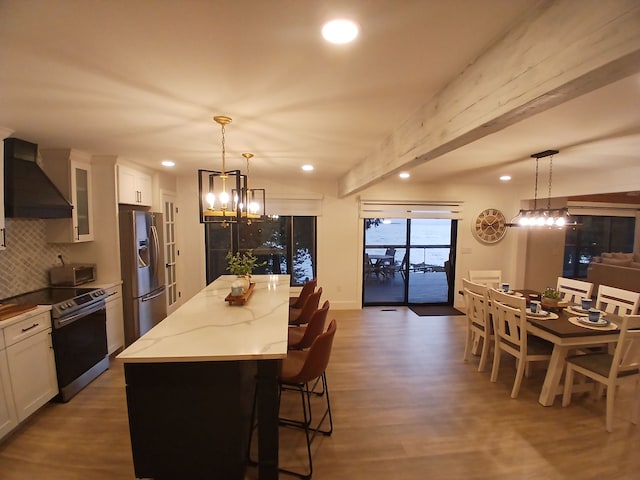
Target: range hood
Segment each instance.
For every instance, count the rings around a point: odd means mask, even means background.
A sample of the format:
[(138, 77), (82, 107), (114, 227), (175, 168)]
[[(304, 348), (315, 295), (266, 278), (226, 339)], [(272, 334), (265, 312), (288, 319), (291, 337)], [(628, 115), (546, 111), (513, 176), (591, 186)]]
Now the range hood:
[(4, 143), (4, 176), (5, 198), (5, 216), (11, 218), (71, 218), (73, 207), (65, 198), (36, 162), (37, 156), (37, 145), (17, 138), (5, 138)]

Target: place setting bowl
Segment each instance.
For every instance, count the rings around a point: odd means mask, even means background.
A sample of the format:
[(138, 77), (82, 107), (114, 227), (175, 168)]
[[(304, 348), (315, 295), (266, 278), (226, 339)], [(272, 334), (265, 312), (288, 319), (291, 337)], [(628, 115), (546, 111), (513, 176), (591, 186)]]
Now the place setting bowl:
[(540, 301), (536, 300), (531, 300), (528, 307), (526, 308), (526, 312), (527, 316), (532, 318), (539, 319), (555, 319), (559, 318), (557, 314), (542, 309)]

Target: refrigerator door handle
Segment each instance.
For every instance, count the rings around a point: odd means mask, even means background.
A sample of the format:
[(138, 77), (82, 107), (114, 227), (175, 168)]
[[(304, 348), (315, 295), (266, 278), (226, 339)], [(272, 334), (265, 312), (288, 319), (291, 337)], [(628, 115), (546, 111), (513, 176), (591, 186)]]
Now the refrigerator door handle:
[(164, 293), (165, 290), (163, 286), (158, 292), (152, 295), (149, 294), (144, 296), (141, 298), (142, 302), (148, 301), (156, 298), (160, 296)]
[(153, 255), (152, 262), (152, 274), (154, 278), (157, 278), (158, 272), (158, 263), (160, 254), (159, 247), (160, 249), (159, 243), (159, 239), (156, 225), (152, 225), (150, 228), (152, 236), (153, 241), (153, 245), (152, 254)]

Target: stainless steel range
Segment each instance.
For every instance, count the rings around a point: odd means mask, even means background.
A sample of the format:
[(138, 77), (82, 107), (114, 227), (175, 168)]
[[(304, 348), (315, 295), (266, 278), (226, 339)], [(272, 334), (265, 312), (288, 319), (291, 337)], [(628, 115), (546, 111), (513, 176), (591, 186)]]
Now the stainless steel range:
[(110, 366), (107, 353), (105, 292), (101, 289), (89, 288), (72, 288), (50, 287), (1, 300), (5, 303), (44, 305), (51, 305), (52, 329), (52, 341), (56, 363), (59, 392), (57, 400), (66, 402)]

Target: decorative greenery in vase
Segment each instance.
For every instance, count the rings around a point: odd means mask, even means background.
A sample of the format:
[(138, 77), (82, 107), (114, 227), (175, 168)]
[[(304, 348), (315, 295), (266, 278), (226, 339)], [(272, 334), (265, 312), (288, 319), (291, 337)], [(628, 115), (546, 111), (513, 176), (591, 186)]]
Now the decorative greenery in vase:
[(225, 258), (228, 262), (227, 270), (232, 274), (239, 276), (250, 276), (253, 272), (253, 268), (263, 266), (267, 263), (263, 262), (257, 265), (257, 257), (253, 254), (252, 250), (249, 250), (244, 253), (237, 252), (233, 254), (229, 251)]
[(545, 298), (553, 300), (558, 300), (561, 298), (561, 294), (555, 289), (551, 287), (547, 287), (542, 293), (542, 297)]

